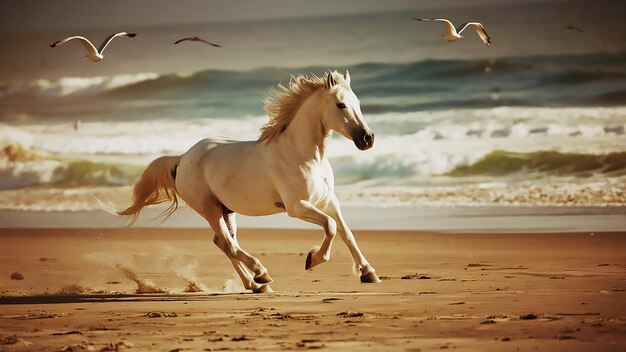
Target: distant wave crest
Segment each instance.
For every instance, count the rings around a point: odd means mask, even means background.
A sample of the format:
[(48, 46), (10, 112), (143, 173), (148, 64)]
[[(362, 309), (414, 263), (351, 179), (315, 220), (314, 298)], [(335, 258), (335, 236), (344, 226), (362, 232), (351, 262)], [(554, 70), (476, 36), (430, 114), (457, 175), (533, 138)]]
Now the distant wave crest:
[[(625, 105), (626, 101), (623, 91), (626, 75), (623, 63), (626, 58), (624, 53), (608, 54), (597, 54), (522, 57), (464, 60), (428, 60), (411, 63), (364, 63), (346, 67), (353, 73), (355, 90), (361, 99), (364, 113), (400, 112), (454, 108), (477, 108), (505, 106)], [(63, 97), (68, 96), (98, 96), (102, 98), (160, 102), (167, 101), (174, 105), (184, 103), (185, 109), (196, 108), (206, 112), (228, 114), (256, 114), (261, 111), (260, 103), (269, 86), (284, 81), (293, 75), (325, 72), (329, 67), (265, 68), (246, 71), (208, 70), (182, 75), (175, 73), (159, 75), (154, 73), (126, 74), (109, 77), (66, 77), (56, 80), (37, 80), (29, 82), (0, 82), (0, 97), (25, 96)]]
[(92, 95), (105, 92), (144, 81), (157, 79), (159, 76), (155, 73), (142, 73), (138, 74), (124, 74), (111, 76), (79, 77), (64, 77), (57, 80), (52, 80), (40, 79), (23, 83), (15, 83), (11, 84), (7, 83), (0, 85), (0, 98), (12, 96), (53, 96)]

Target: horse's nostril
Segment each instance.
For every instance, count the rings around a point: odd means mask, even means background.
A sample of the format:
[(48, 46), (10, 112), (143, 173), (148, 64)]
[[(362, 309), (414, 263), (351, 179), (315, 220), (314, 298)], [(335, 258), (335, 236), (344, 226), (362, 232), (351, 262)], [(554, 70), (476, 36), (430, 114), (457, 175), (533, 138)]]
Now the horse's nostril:
[(363, 138), (364, 142), (369, 145), (370, 144), (373, 142), (374, 138), (374, 134), (370, 133), (366, 133)]

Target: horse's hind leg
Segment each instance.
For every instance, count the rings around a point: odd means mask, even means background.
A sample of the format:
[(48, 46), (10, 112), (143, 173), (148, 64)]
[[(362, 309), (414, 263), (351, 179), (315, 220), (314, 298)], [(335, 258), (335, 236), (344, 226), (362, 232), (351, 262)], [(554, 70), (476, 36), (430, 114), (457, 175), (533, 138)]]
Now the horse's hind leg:
[[(214, 243), (232, 260), (236, 261), (236, 264), (235, 268), (245, 284), (248, 277), (245, 271), (240, 271), (240, 264), (244, 265), (254, 273), (254, 277), (263, 277), (267, 271), (258, 259), (252, 256), (240, 248), (235, 240), (232, 238), (225, 221), (220, 210), (219, 216), (205, 216), (211, 227), (215, 232)], [(271, 292), (270, 286), (266, 284), (256, 289), (255, 290), (254, 285), (249, 285), (254, 292)]]
[(244, 286), (247, 290), (251, 290), (255, 293), (269, 293), (274, 292), (268, 284), (260, 284), (254, 281), (252, 273), (246, 268), (244, 264), (234, 258), (230, 258), (231, 261)]
[[(235, 245), (239, 246), (237, 238), (237, 227), (235, 217), (236, 213), (235, 213), (227, 209), (223, 212), (223, 217), (232, 239), (233, 239)], [(259, 284), (264, 284), (269, 283), (273, 281), (268, 272), (267, 271), (263, 274), (256, 276), (249, 270), (240, 262), (235, 262), (233, 258), (233, 264), (240, 268), (246, 275), (253, 278), (253, 282)], [(254, 288), (250, 288), (246, 287), (246, 288), (254, 290)], [(242, 281), (244, 280), (242, 277)]]

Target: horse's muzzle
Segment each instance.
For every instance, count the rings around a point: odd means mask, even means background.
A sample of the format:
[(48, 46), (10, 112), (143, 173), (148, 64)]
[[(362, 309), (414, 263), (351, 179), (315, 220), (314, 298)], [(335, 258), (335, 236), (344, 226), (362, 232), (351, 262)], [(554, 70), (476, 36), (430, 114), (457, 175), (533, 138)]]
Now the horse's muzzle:
[(369, 149), (373, 146), (374, 142), (375, 135), (371, 130), (367, 129), (361, 129), (352, 134), (352, 138), (357, 148), (361, 150), (365, 150)]

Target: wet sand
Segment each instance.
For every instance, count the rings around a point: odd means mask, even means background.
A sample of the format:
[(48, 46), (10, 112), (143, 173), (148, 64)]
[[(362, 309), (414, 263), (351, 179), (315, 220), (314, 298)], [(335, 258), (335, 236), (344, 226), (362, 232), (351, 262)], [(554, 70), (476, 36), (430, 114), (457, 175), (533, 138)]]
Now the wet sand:
[[(244, 294), (229, 261), (212, 243), (207, 229), (163, 229), (141, 228), (95, 229), (18, 229), (0, 228), (0, 351), (60, 350), (73, 351), (88, 350), (302, 350), (306, 349), (423, 351), (444, 349), (494, 351), (520, 350), (617, 351), (626, 349), (626, 277), (626, 233), (457, 234), (390, 231), (354, 231), (360, 246), (383, 280), (381, 284), (361, 284), (351, 273), (351, 262), (344, 244), (336, 240), (330, 261), (309, 272), (304, 271), (305, 255), (312, 246), (321, 243), (322, 231), (299, 230), (241, 229), (239, 235), (242, 246), (262, 261), (274, 279), (274, 294)], [(148, 283), (164, 293), (136, 293), (140, 283)], [(186, 293), (192, 283), (205, 285), (202, 292)], [(22, 274), (23, 280), (9, 279), (14, 272)]]

